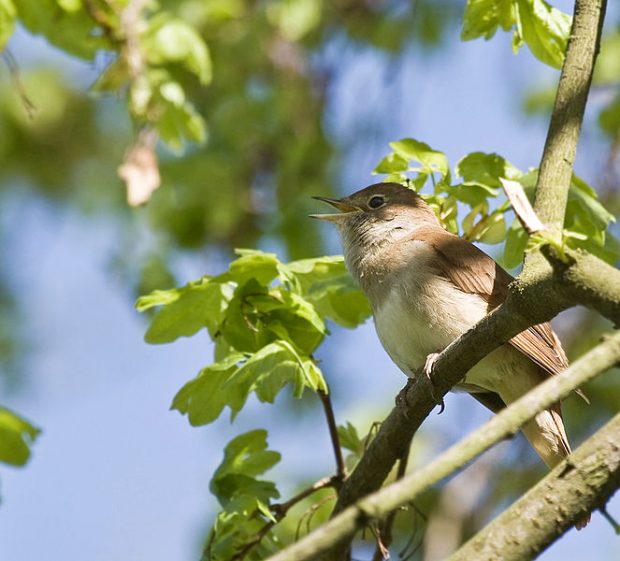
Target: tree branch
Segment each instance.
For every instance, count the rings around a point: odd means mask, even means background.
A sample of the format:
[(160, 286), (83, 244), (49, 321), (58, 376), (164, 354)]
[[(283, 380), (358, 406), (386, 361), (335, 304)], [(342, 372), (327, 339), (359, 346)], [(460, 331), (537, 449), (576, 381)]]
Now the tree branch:
[(492, 561), (500, 558), (504, 561), (519, 561), (523, 559), (533, 559), (549, 545), (572, 527), (577, 519), (593, 509), (602, 507), (620, 485), (620, 413), (582, 445), (564, 462), (556, 468), (512, 506), (488, 525), (450, 557), (448, 561)]
[(576, 0), (572, 26), (542, 158), (536, 187), (535, 212), (559, 241), (561, 234), (577, 145), (596, 58), (600, 47), (600, 40), (607, 0)]
[(587, 353), (561, 374), (549, 379), (515, 402), (465, 439), (453, 446), (428, 465), (410, 474), (401, 480), (362, 499), (298, 542), (286, 548), (271, 558), (270, 561), (302, 561), (312, 559), (337, 546), (349, 543), (356, 531), (372, 520), (381, 518), (411, 501), (428, 488), (463, 466), (497, 442), (517, 431), (520, 426), (541, 411), (567, 395), (574, 389), (616, 364), (620, 358), (620, 333), (616, 333)]
[(620, 326), (620, 271), (593, 255), (581, 250), (566, 250), (565, 255), (568, 260), (562, 260), (555, 249), (550, 246), (542, 246), (541, 251), (553, 269), (554, 283), (557, 291), (561, 291), (567, 299), (595, 310), (615, 323), (616, 326)]

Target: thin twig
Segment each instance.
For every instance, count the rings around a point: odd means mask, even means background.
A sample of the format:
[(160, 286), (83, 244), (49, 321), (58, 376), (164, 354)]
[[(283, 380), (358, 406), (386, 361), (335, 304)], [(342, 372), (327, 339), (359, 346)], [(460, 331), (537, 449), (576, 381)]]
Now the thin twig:
[[(395, 509), (388, 516), (385, 520), (380, 523), (376, 533), (377, 537), (377, 546), (373, 557), (373, 561), (380, 561), (383, 559), (389, 559), (389, 547), (393, 540), (392, 530), (397, 512)], [(403, 478), (406, 472), (408, 461), (408, 450), (401, 458), (398, 463), (396, 478), (397, 481)]]
[(424, 541), (424, 535), (423, 532), (416, 544), (415, 539), (418, 532), (417, 531), (420, 526), (416, 526), (416, 517), (420, 518), (425, 525), (428, 521), (426, 515), (417, 507), (413, 501), (407, 504), (413, 512), (413, 521), (414, 527), (409, 539), (405, 545), (399, 553), (399, 558), (403, 561), (407, 561), (415, 555), (422, 545)]
[(9, 49), (5, 49), (2, 55), (9, 72), (12, 84), (29, 119), (33, 120), (37, 111), (36, 107), (29, 97), (21, 79), (21, 75), (18, 63)]
[(318, 510), (326, 503), (335, 499), (335, 495), (330, 495), (320, 500), (316, 503), (311, 505), (304, 513), (300, 519), (298, 523), (295, 536), (295, 540), (297, 541), (301, 533), (301, 526), (305, 521), (306, 533), (308, 534), (310, 533), (312, 520)]
[(617, 535), (620, 535), (620, 525), (611, 515), (607, 510), (605, 506), (599, 509), (599, 510), (603, 516), (610, 524), (614, 530)]
[(345, 480), (347, 473), (337, 428), (330, 395), (326, 391), (319, 390), (318, 394), (323, 406), (325, 413), (329, 430), (330, 437), (337, 467), (337, 475), (341, 482)]
[[(283, 519), (291, 508), (318, 490), (330, 487), (334, 487), (338, 481), (338, 476), (322, 478), (309, 487), (300, 492), (285, 502), (271, 505), (270, 508), (273, 514), (275, 520), (270, 520), (232, 557), (230, 561), (240, 561), (246, 557), (255, 546), (257, 546), (273, 527)], [(203, 559), (209, 559), (211, 546), (215, 536), (213, 531), (203, 554)], [(325, 501), (319, 503), (320, 507)]]
[(283, 517), (290, 508), (318, 490), (330, 487), (335, 487), (338, 483), (338, 476), (333, 476), (320, 479), (311, 486), (297, 494), (286, 502), (272, 505), (271, 509), (277, 519)]

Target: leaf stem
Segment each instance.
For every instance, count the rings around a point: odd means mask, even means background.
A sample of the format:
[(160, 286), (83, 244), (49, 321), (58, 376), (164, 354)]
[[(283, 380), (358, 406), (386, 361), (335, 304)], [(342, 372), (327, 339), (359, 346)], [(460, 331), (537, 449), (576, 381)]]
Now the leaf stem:
[(328, 426), (337, 468), (337, 476), (340, 482), (344, 481), (347, 476), (347, 472), (342, 453), (342, 450), (338, 433), (330, 395), (327, 391), (322, 390), (318, 390), (318, 394), (323, 406)]

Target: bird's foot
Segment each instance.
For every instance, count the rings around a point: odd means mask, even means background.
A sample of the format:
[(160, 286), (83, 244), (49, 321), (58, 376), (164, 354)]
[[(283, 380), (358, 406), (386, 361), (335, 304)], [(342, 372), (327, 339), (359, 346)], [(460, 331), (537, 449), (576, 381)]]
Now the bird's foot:
[(445, 405), (444, 401), (442, 397), (437, 398), (435, 390), (435, 385), (433, 379), (433, 372), (435, 364), (440, 354), (441, 353), (430, 353), (426, 358), (425, 363), (422, 369), (423, 373), (429, 382), (431, 389), (431, 395), (433, 399), (440, 407), (438, 414), (441, 414), (445, 409)]

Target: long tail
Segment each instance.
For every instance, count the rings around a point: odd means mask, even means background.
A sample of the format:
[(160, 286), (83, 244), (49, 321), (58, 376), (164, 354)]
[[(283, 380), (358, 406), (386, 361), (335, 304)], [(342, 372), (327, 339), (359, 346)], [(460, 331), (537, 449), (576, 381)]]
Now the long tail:
[[(555, 404), (551, 408), (540, 413), (532, 420), (527, 423), (522, 427), (522, 431), (528, 440), (548, 467), (552, 469), (563, 460), (571, 453), (571, 448), (565, 430), (560, 407), (560, 404)], [(587, 525), (590, 520), (589, 514), (575, 523), (576, 529), (581, 529)]]
[(548, 467), (552, 469), (567, 457), (571, 452), (571, 450), (565, 430), (561, 414), (559, 404), (555, 404), (551, 409), (540, 412), (535, 418), (524, 425), (522, 429), (525, 436)]

